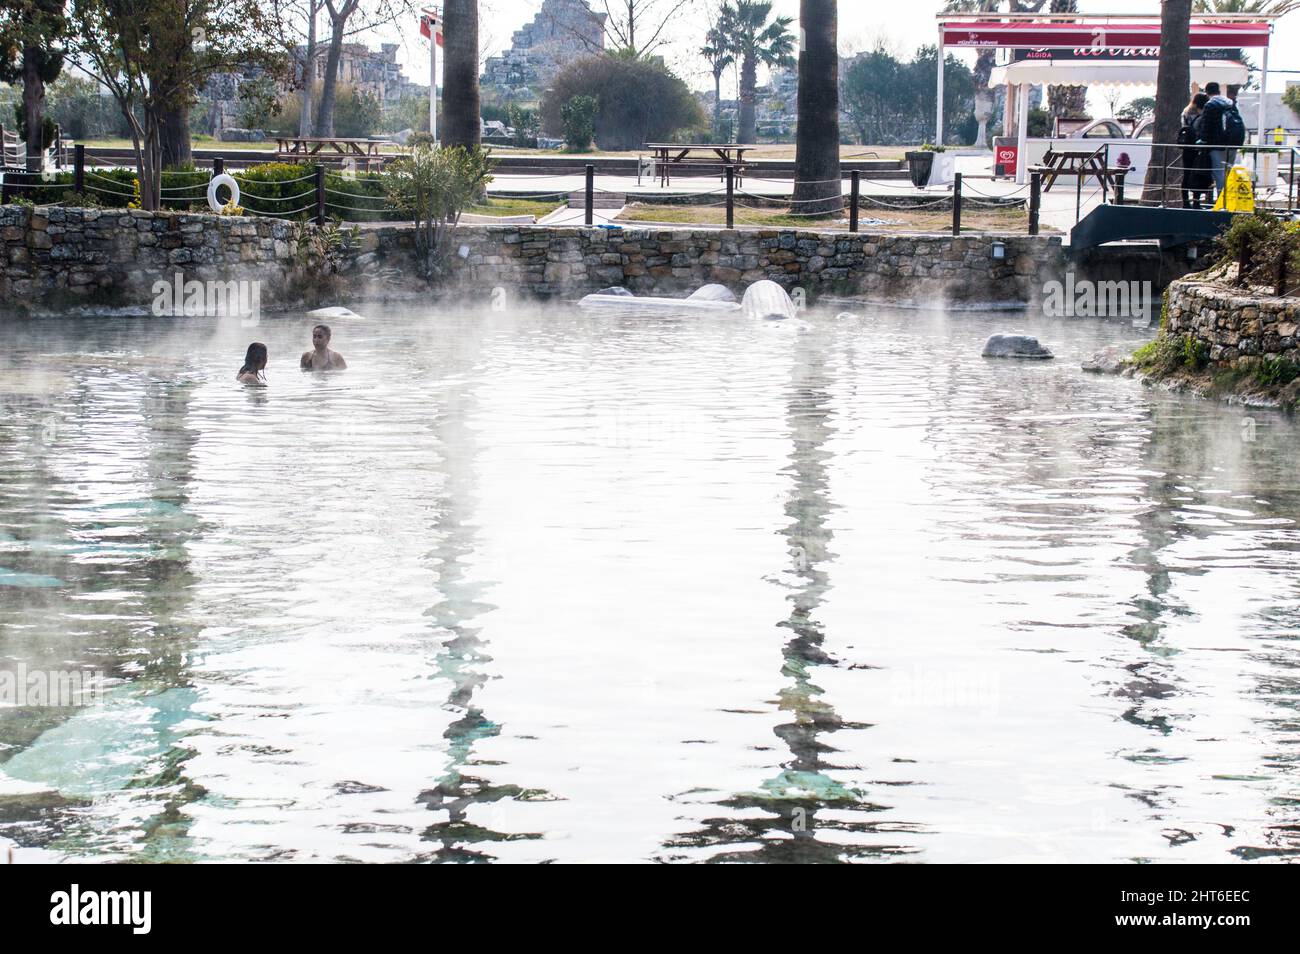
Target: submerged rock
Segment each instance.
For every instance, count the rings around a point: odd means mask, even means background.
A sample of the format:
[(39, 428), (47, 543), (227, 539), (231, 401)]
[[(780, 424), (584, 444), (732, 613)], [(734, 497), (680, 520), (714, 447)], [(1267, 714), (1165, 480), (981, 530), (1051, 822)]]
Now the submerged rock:
[(736, 302), (735, 294), (724, 285), (716, 283), (710, 283), (702, 286), (687, 297), (691, 300), (702, 300), (726, 302)]
[(1041, 345), (1035, 337), (1023, 334), (1012, 333), (1010, 334), (993, 334), (986, 340), (982, 353), (983, 357), (999, 357), (1041, 359), (1049, 359), (1054, 357), (1053, 353)]
[(1108, 346), (1096, 352), (1081, 364), (1081, 370), (1089, 372), (1107, 374), (1118, 374), (1124, 369), (1126, 359), (1116, 346)]
[(345, 307), (337, 306), (316, 309), (307, 313), (310, 316), (318, 318), (336, 320), (365, 320), (364, 317), (356, 313)]
[(744, 294), (741, 305), (746, 317), (773, 320), (791, 319), (795, 317), (795, 307), (788, 293), (778, 284), (770, 280), (760, 280), (751, 285)]

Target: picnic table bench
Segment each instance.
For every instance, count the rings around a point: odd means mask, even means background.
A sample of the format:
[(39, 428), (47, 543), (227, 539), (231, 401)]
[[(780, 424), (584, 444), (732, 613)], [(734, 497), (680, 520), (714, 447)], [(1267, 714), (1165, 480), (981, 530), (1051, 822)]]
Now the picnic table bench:
[(370, 172), (371, 167), (381, 167), (384, 160), (379, 150), (387, 141), (361, 138), (319, 137), (277, 137), (276, 160), (286, 162), (352, 162)]
[(1042, 164), (1031, 167), (1030, 171), (1040, 173), (1043, 193), (1048, 192), (1059, 177), (1095, 178), (1103, 190), (1103, 194), (1113, 189), (1123, 180), (1130, 170), (1129, 166), (1108, 166), (1105, 148), (1068, 148), (1052, 145), (1044, 155)]
[(646, 148), (651, 151), (655, 170), (660, 179), (661, 186), (670, 186), (672, 167), (717, 169), (720, 175), (725, 176), (726, 166), (733, 166), (738, 182), (743, 180), (744, 166), (744, 153), (753, 146), (722, 144), (687, 144), (647, 143)]

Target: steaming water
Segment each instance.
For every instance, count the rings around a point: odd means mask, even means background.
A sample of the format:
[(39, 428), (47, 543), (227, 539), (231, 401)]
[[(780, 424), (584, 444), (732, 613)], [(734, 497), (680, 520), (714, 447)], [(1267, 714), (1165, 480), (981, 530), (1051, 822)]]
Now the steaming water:
[[(730, 317), (680, 320), (583, 317), (564, 306), (535, 316), (371, 307), (368, 321), (335, 324), (335, 343), (353, 369), (329, 378), (296, 371), (311, 319), (270, 318), (251, 331), (232, 321), (105, 318), (7, 322), (0, 386), (0, 668), (103, 670), (111, 684), (97, 707), (0, 708), (0, 833), (29, 858), (535, 861), (607, 860), (1240, 861), (1300, 854), (1296, 721), (1300, 488), (1295, 424), (1268, 412), (1245, 412), (1079, 372), (1078, 360), (1099, 345), (1148, 337), (1122, 323), (870, 311), (858, 319), (812, 314), (805, 334)], [(1021, 364), (979, 358), (986, 334), (1027, 326), (1058, 353), (1056, 362)], [(271, 346), (270, 388), (250, 391), (232, 378), (251, 337)]]

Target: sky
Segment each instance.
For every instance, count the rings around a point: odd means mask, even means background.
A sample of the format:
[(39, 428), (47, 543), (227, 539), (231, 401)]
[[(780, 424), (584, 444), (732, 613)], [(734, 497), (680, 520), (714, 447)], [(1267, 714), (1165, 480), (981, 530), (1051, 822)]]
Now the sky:
[[(879, 40), (896, 55), (908, 56), (919, 46), (937, 41), (936, 15), (944, 5), (936, 0), (846, 0), (839, 4), (839, 33), (841, 52), (847, 54), (871, 47)], [(664, 35), (669, 41), (662, 52), (668, 62), (693, 88), (712, 89), (712, 78), (703, 60), (696, 53), (707, 27), (709, 9), (716, 9), (717, 0), (692, 0), (675, 17)], [(496, 54), (510, 46), (511, 34), (530, 20), (541, 7), (541, 0), (480, 0), (480, 44), (486, 54)], [(402, 43), (401, 59), (406, 73), (415, 82), (428, 83), (428, 47), (419, 35), (416, 21), (412, 19), (409, 30), (391, 26), (377, 32), (371, 41), (377, 44), (381, 38)], [(1278, 21), (1271, 50), (1270, 69), (1290, 70), (1289, 79), (1300, 80), (1300, 11)], [(1160, 0), (1080, 0), (1081, 13), (1157, 13)], [(775, 13), (794, 17), (796, 31), (800, 0), (774, 0)], [(1269, 92), (1281, 92), (1288, 75), (1270, 73)], [(589, 0), (589, 5), (598, 12), (604, 9), (603, 0)], [(659, 6), (670, 10), (676, 0), (654, 0)], [(724, 97), (727, 93), (728, 79), (724, 77)], [(964, 53), (965, 58), (973, 60), (973, 54)]]

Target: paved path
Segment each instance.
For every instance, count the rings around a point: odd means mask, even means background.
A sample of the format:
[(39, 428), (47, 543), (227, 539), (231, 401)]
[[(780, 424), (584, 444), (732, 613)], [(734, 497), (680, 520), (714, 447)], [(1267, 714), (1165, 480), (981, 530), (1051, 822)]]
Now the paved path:
[[(629, 201), (648, 196), (717, 194), (717, 201), (724, 201), (726, 185), (714, 177), (679, 177), (666, 189), (646, 176), (639, 185), (635, 178), (597, 175), (592, 182), (596, 190), (626, 196)], [(557, 202), (567, 202), (568, 195), (585, 190), (584, 175), (518, 176), (497, 174), (488, 190), (493, 194), (529, 192), (553, 195)], [(1076, 193), (1072, 182), (1063, 179), (1057, 187), (1041, 196), (1040, 220), (1043, 225), (1059, 230), (1067, 236), (1076, 221)], [(945, 198), (951, 194), (951, 185), (918, 190), (909, 180), (861, 178), (860, 185), (862, 195), (886, 203), (897, 196)], [(1016, 185), (1015, 180), (965, 179), (963, 192), (966, 199), (976, 202), (983, 198), (1028, 198), (1029, 185)], [(742, 202), (744, 193), (766, 196), (789, 196), (793, 190), (793, 180), (748, 176), (736, 190)], [(992, 153), (981, 155), (958, 156), (957, 169), (966, 177), (991, 175)], [(563, 208), (545, 217), (538, 224), (559, 225), (582, 225), (584, 210)], [(1081, 214), (1085, 215), (1101, 201), (1099, 187), (1085, 183)], [(864, 200), (861, 210), (863, 216), (886, 216), (889, 210)], [(620, 209), (593, 209), (596, 224), (612, 221)], [(843, 179), (843, 194), (849, 194), (851, 181)]]

